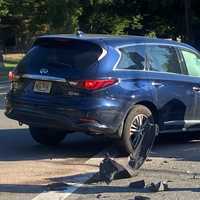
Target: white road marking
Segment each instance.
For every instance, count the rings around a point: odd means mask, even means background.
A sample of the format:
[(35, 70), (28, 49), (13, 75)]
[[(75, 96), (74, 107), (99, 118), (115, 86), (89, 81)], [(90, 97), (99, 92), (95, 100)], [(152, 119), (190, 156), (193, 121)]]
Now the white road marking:
[[(86, 173), (86, 175), (84, 176), (76, 177), (76, 182), (78, 183), (72, 183), (66, 182), (66, 184), (71, 185), (65, 189), (67, 190), (59, 191), (47, 191), (40, 194), (31, 200), (64, 200), (68, 197), (78, 189), (83, 186), (84, 186), (84, 183), (94, 176), (94, 174), (98, 171), (96, 170), (92, 170), (91, 173)], [(83, 164), (94, 165), (99, 165), (100, 163), (103, 159), (106, 152), (106, 149), (105, 149), (99, 153), (98, 154), (94, 156), (86, 162)]]
[(5, 89), (6, 90), (10, 88), (10, 85), (0, 85), (0, 89), (3, 90)]
[(2, 94), (0, 91), (0, 95), (6, 95), (8, 93), (3, 92)]

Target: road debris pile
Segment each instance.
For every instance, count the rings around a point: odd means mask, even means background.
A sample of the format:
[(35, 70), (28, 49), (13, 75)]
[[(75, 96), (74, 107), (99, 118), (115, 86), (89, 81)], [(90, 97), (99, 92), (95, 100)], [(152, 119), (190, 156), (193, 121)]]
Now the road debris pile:
[(153, 125), (145, 126), (142, 130), (142, 131), (140, 135), (133, 136), (130, 138), (132, 146), (132, 153), (129, 155), (128, 160), (128, 164), (127, 166), (123, 166), (113, 159), (108, 155), (107, 154), (105, 158), (101, 163), (99, 169), (99, 174), (100, 176), (102, 181), (104, 181), (108, 184), (114, 180), (114, 179), (118, 179), (129, 178), (135, 175), (137, 171), (142, 165), (146, 159), (152, 147), (155, 140), (156, 135), (158, 135), (158, 130), (157, 126), (152, 124)]
[(146, 185), (144, 180), (140, 180), (138, 181), (132, 182), (129, 184), (129, 188), (136, 189), (145, 189), (149, 192), (157, 192), (168, 191), (169, 189), (167, 181), (151, 182), (151, 183)]
[(112, 180), (117, 179), (129, 178), (132, 177), (132, 174), (123, 166), (117, 162), (115, 160), (111, 159), (109, 155), (106, 155), (105, 159), (100, 163), (99, 172), (100, 179), (101, 181), (105, 181), (108, 185), (111, 181), (112, 183)]
[(160, 182), (154, 183), (153, 182), (146, 186), (145, 188), (152, 192), (157, 192), (168, 191), (169, 190), (167, 182), (163, 181), (158, 181)]
[[(145, 190), (145, 192), (154, 192), (152, 193), (159, 192), (168, 191), (169, 189), (167, 181), (151, 182), (151, 183), (146, 185), (144, 180), (140, 180), (138, 181), (132, 182), (129, 184), (129, 188), (140, 190)], [(152, 198), (145, 196), (136, 196), (132, 199), (129, 200), (149, 200)]]

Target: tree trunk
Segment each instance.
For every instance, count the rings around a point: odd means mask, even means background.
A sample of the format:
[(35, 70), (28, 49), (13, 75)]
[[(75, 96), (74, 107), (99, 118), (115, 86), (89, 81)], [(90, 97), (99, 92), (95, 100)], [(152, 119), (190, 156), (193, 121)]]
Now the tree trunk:
[(192, 39), (191, 26), (191, 22), (190, 24), (191, 18), (191, 0), (184, 0), (185, 16), (185, 32), (186, 30), (185, 35), (185, 39), (188, 43), (190, 40), (190, 43)]

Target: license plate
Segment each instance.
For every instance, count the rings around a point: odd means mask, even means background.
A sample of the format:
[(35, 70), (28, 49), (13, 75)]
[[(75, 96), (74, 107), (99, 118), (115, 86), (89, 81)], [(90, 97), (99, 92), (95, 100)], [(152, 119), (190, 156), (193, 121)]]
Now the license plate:
[(48, 93), (46, 94), (50, 93), (52, 86), (52, 82), (44, 81), (36, 81), (34, 85), (34, 90), (33, 88), (34, 92), (44, 93)]

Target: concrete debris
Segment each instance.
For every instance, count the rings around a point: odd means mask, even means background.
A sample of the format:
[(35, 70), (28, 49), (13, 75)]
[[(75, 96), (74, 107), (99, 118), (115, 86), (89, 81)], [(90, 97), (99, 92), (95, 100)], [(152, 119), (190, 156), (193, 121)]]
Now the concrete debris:
[(157, 183), (153, 183), (153, 182), (146, 186), (146, 188), (150, 190), (151, 192), (155, 192), (168, 191), (169, 190), (167, 182), (163, 182), (161, 181)]
[(67, 189), (68, 186), (69, 188), (69, 185), (63, 182), (59, 182), (55, 183), (49, 184), (46, 186), (48, 190), (53, 191), (59, 191)]
[(129, 178), (132, 176), (127, 169), (120, 164), (118, 163), (114, 160), (109, 157), (109, 155), (106, 155), (106, 157), (100, 164), (99, 170), (99, 174), (101, 178), (101, 181), (103, 181), (107, 183), (108, 184), (112, 182), (112, 180), (116, 179), (120, 179)]
[(146, 162), (152, 162), (152, 159), (148, 158), (147, 157)]
[(145, 186), (145, 181), (144, 180), (140, 180), (140, 181), (131, 182), (129, 185), (130, 188), (139, 189), (143, 189)]
[(98, 194), (96, 196), (97, 199), (108, 199), (106, 198), (110, 199), (110, 196), (106, 195)]
[(102, 194), (97, 194), (96, 198), (99, 199), (101, 198)]
[(200, 179), (200, 175), (195, 173), (195, 175), (194, 173), (192, 179)]
[(150, 200), (150, 197), (142, 196), (135, 196), (134, 200)]

